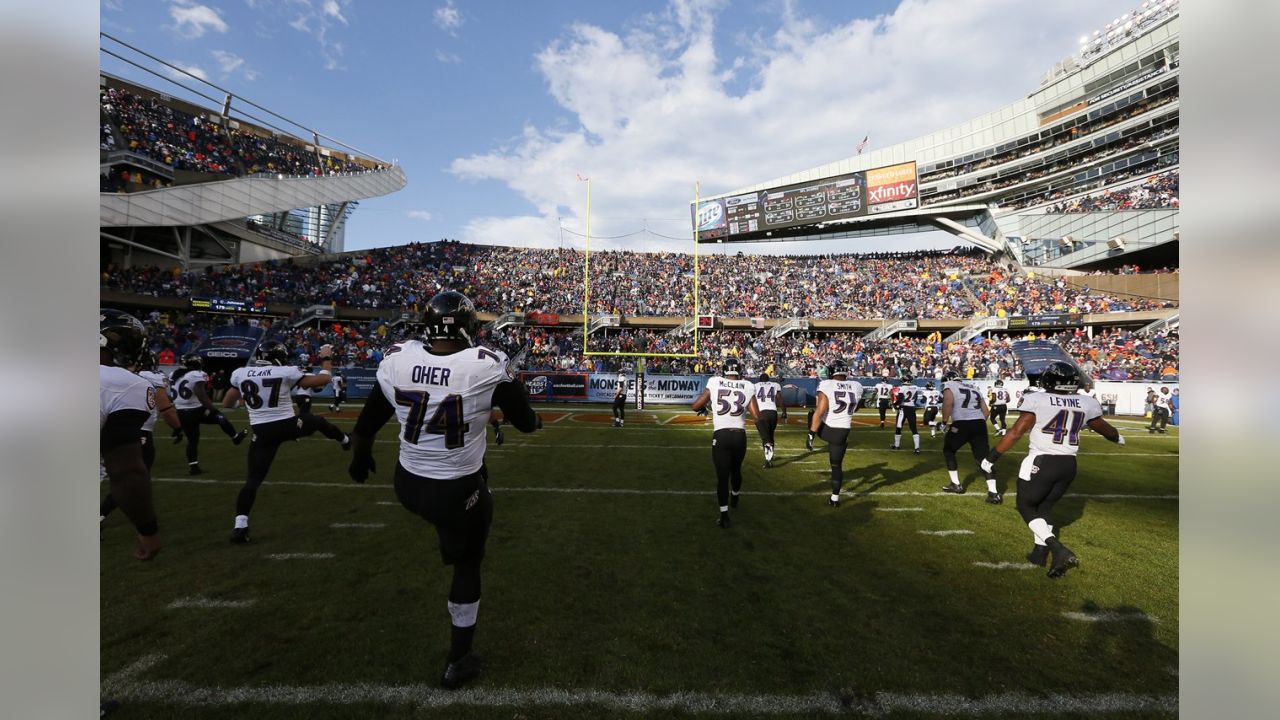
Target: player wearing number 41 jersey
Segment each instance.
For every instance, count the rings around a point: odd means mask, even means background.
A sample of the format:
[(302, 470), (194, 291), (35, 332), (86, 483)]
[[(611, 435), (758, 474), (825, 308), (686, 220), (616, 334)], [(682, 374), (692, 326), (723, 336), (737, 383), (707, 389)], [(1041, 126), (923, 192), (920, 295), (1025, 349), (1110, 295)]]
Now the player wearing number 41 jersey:
[(393, 487), (402, 506), (435, 526), (444, 563), (454, 567), (447, 608), (451, 617), (451, 642), (441, 685), (455, 690), (479, 675), (483, 664), (471, 651), (481, 594), (480, 568), (494, 509), (485, 463), (486, 429), (495, 404), (502, 410), (506, 421), (525, 434), (541, 427), (541, 421), (531, 407), (523, 384), (503, 353), (472, 345), (477, 323), (474, 304), (459, 292), (445, 291), (430, 299), (424, 317), (427, 344), (413, 339), (393, 346), (377, 368), (377, 383), (362, 410), (353, 433), (354, 448), (349, 473), (354, 481), (363, 483), (375, 468), (371, 447), (377, 431), (394, 415), (400, 420), (401, 434)]
[(848, 380), (848, 365), (842, 360), (835, 360), (830, 369), (830, 378), (819, 383), (815, 412), (809, 430), (806, 446), (809, 450), (813, 450), (813, 440), (816, 434), (828, 443), (832, 491), (828, 505), (838, 508), (843, 477), (843, 460), (846, 453), (853, 415), (862, 399), (863, 387), (855, 381)]
[(324, 387), (330, 380), (332, 369), (332, 346), (326, 345), (319, 350), (322, 366), (319, 374), (306, 374), (299, 368), (289, 365), (289, 352), (283, 343), (270, 339), (258, 347), (253, 365), (236, 369), (231, 376), (231, 385), (224, 398), (224, 406), (233, 408), (241, 400), (248, 409), (252, 434), (248, 455), (247, 478), (238, 495), (231, 542), (241, 544), (249, 542), (249, 515), (255, 502), (258, 489), (264, 481), (280, 445), (308, 436), (318, 431), (327, 438), (340, 442), (344, 450), (349, 448), (349, 439), (344, 433), (323, 418), (307, 413), (295, 416), (290, 398), (295, 386), (306, 389)]
[(1076, 474), (1076, 458), (1081, 430), (1086, 426), (1108, 440), (1124, 446), (1125, 440), (1102, 416), (1101, 406), (1094, 397), (1076, 394), (1079, 378), (1076, 369), (1065, 362), (1054, 361), (1044, 369), (1037, 380), (1044, 392), (1024, 393), (1017, 408), (1021, 415), (1007, 434), (1002, 438), (981, 465), (985, 471), (991, 471), (995, 462), (1025, 434), (1030, 433), (1030, 452), (1020, 466), (1017, 496), (1017, 508), (1033, 534), (1034, 546), (1027, 558), (1033, 564), (1044, 565), (1048, 554), (1052, 553), (1052, 565), (1047, 575), (1051, 578), (1062, 577), (1070, 567), (1078, 566), (1077, 556), (1059, 541), (1050, 522), (1050, 514), (1054, 504), (1065, 494)]
[(742, 482), (742, 465), (746, 452), (745, 416), (749, 413), (753, 421), (758, 421), (760, 416), (754, 383), (742, 379), (741, 363), (735, 356), (725, 360), (720, 376), (709, 378), (706, 388), (691, 406), (696, 411), (709, 406), (713, 421), (712, 457), (717, 477), (717, 497), (720, 513), (717, 523), (722, 529), (730, 527), (729, 509), (738, 505)]

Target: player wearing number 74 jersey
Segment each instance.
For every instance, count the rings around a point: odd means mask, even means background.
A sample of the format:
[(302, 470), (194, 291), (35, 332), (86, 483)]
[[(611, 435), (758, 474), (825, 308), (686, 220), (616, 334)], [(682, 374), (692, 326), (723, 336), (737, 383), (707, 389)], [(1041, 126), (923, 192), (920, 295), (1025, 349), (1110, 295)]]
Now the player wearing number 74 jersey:
[(1102, 416), (1101, 406), (1094, 397), (1076, 394), (1080, 379), (1075, 368), (1065, 362), (1055, 361), (1044, 369), (1038, 378), (1039, 386), (1047, 392), (1024, 393), (1017, 408), (1022, 415), (981, 464), (983, 471), (991, 472), (995, 462), (1025, 434), (1030, 433), (1030, 452), (1020, 466), (1016, 507), (1033, 534), (1034, 546), (1027, 558), (1032, 564), (1045, 565), (1047, 554), (1053, 553), (1048, 578), (1062, 577), (1069, 568), (1079, 565), (1076, 555), (1058, 540), (1050, 523), (1050, 513), (1054, 504), (1063, 496), (1075, 477), (1080, 433), (1085, 426), (1111, 441), (1124, 446), (1126, 440)]
[(326, 345), (320, 349), (322, 368), (319, 374), (311, 375), (290, 364), (289, 350), (280, 341), (268, 340), (258, 347), (253, 364), (235, 370), (231, 376), (231, 385), (223, 401), (226, 407), (234, 407), (241, 400), (248, 409), (252, 434), (248, 455), (248, 470), (246, 480), (238, 495), (231, 542), (237, 544), (249, 543), (249, 514), (256, 499), (257, 490), (264, 481), (280, 445), (319, 432), (328, 438), (341, 442), (344, 450), (350, 447), (347, 435), (323, 418), (307, 413), (295, 417), (290, 396), (295, 386), (308, 389), (323, 387), (330, 381), (332, 346)]

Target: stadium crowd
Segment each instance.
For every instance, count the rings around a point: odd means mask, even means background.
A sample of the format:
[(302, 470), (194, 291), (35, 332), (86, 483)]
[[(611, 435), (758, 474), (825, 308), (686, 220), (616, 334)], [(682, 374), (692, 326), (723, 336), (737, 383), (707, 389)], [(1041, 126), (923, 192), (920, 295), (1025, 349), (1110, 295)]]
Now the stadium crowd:
[[(967, 318), (989, 314), (1024, 314), (1042, 312), (1114, 312), (1168, 307), (1169, 303), (1142, 298), (1127, 298), (1047, 283), (1026, 275), (1014, 275), (978, 250), (804, 256), (715, 255), (702, 258), (699, 311), (728, 317), (889, 318)], [(102, 289), (165, 297), (225, 297), (259, 304), (330, 305), (355, 308), (417, 311), (434, 292), (453, 288), (471, 297), (482, 312), (581, 314), (584, 256), (577, 250), (483, 246), (444, 241), (397, 246), (306, 262), (292, 259), (234, 266), (213, 266), (197, 271), (164, 270), (154, 267), (121, 269), (109, 266), (102, 274)], [(693, 315), (693, 257), (685, 254), (608, 251), (590, 254), (591, 313), (614, 313), (631, 317)]]
[(1082, 197), (1052, 205), (1046, 209), (1046, 213), (1078, 213), (1100, 211), (1133, 210), (1157, 208), (1179, 208), (1179, 170), (1174, 170), (1148, 177), (1142, 183), (1115, 190), (1108, 190), (1098, 194)]

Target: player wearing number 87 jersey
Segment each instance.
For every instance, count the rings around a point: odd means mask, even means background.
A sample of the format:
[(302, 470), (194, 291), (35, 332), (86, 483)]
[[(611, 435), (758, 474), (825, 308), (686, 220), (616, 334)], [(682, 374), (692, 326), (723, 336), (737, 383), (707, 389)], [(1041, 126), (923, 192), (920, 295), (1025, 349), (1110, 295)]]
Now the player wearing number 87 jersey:
[(695, 411), (710, 406), (713, 421), (712, 457), (717, 477), (717, 496), (720, 512), (717, 524), (722, 528), (729, 528), (729, 509), (738, 505), (742, 482), (742, 465), (746, 452), (745, 416), (749, 413), (753, 420), (758, 421), (760, 413), (754, 384), (741, 378), (741, 363), (736, 357), (729, 357), (724, 362), (721, 375), (709, 379), (703, 392), (691, 405)]
[(1027, 559), (1034, 564), (1044, 565), (1047, 553), (1052, 552), (1052, 566), (1048, 573), (1049, 578), (1060, 577), (1079, 563), (1075, 554), (1058, 540), (1049, 521), (1052, 507), (1065, 493), (1076, 475), (1076, 458), (1081, 430), (1086, 426), (1108, 440), (1124, 445), (1124, 439), (1117, 430), (1102, 418), (1101, 406), (1095, 398), (1076, 394), (1079, 382), (1075, 368), (1065, 362), (1055, 361), (1044, 368), (1037, 381), (1046, 392), (1024, 393), (1017, 408), (1021, 416), (982, 463), (983, 471), (991, 471), (995, 462), (1025, 434), (1030, 433), (1030, 452), (1020, 467), (1017, 495), (1017, 508), (1033, 534), (1034, 546)]
[(349, 439), (344, 433), (323, 418), (307, 413), (295, 417), (290, 397), (295, 386), (306, 389), (324, 387), (330, 380), (332, 369), (331, 346), (325, 345), (320, 350), (322, 368), (319, 374), (304, 374), (302, 370), (289, 364), (289, 351), (280, 341), (268, 340), (259, 347), (252, 365), (236, 369), (231, 376), (231, 385), (223, 400), (225, 407), (235, 407), (241, 400), (248, 410), (252, 435), (248, 455), (246, 480), (237, 497), (231, 543), (242, 544), (249, 542), (249, 515), (255, 502), (258, 489), (264, 481), (280, 445), (319, 432), (328, 438), (342, 443), (344, 450), (349, 448)]
[(853, 415), (859, 404), (864, 392), (861, 384), (847, 379), (849, 366), (842, 360), (832, 362), (831, 377), (819, 383), (815, 411), (809, 430), (808, 448), (812, 450), (812, 440), (815, 434), (828, 443), (832, 491), (828, 505), (838, 508), (843, 476), (843, 460), (846, 453)]
[(399, 457), (394, 480), (395, 493), (403, 507), (435, 525), (444, 564), (454, 566), (448, 600), (452, 624), (451, 645), (440, 684), (449, 689), (457, 688), (479, 675), (482, 664), (471, 652), (481, 590), (480, 568), (494, 509), (485, 464), (486, 430), (494, 404), (502, 410), (506, 421), (525, 434), (542, 425), (529, 403), (527, 393), (504, 353), (472, 345), (477, 323), (474, 304), (459, 292), (445, 291), (430, 299), (424, 318), (427, 345), (414, 339), (392, 347), (379, 365), (376, 382), (353, 431), (354, 450), (349, 473), (354, 481), (363, 483), (376, 468), (372, 455), (373, 436), (395, 414), (401, 425)]

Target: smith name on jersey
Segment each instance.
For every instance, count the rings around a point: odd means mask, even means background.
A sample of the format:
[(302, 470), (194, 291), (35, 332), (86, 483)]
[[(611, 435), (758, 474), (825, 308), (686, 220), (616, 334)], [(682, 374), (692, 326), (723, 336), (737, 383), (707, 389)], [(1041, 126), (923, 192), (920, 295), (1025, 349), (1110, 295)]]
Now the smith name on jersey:
[(295, 366), (247, 366), (239, 368), (232, 373), (230, 381), (233, 387), (238, 389), (245, 404), (248, 409), (251, 426), (295, 417), (290, 395), (291, 396), (296, 385), (306, 374)]
[(736, 380), (715, 376), (708, 380), (706, 388), (709, 393), (714, 430), (729, 429), (745, 429), (745, 418), (748, 406), (756, 391), (753, 383), (746, 380)]
[(486, 430), (492, 408), (492, 395), (498, 385), (515, 379), (504, 353), (484, 347), (473, 347), (448, 355), (432, 355), (420, 341), (412, 340), (396, 345), (380, 364), (376, 376), (381, 391), (394, 406), (402, 429), (400, 437), (400, 463), (412, 474), (435, 479), (455, 479), (478, 471), (483, 463), (486, 446)]
[(828, 409), (823, 423), (829, 427), (834, 428), (847, 429), (851, 428), (852, 416), (864, 391), (860, 383), (850, 380), (825, 379), (819, 383), (818, 392), (827, 396), (828, 400)]

